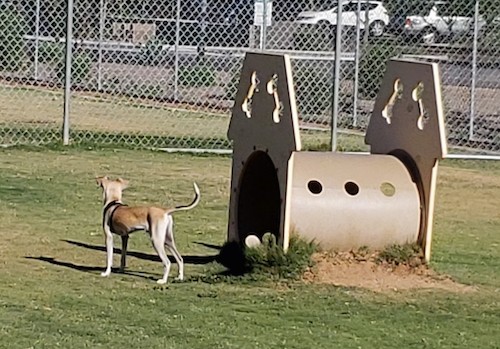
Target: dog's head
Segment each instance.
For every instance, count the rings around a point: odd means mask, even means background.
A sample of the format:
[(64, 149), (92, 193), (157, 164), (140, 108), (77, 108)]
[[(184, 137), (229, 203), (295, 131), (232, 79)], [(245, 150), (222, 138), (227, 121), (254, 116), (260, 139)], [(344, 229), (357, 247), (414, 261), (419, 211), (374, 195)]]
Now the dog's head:
[(128, 187), (129, 181), (124, 179), (120, 178), (113, 180), (106, 176), (101, 177), (97, 177), (96, 180), (97, 184), (102, 188), (103, 192), (103, 199), (104, 203), (106, 203), (115, 200), (121, 202), (122, 198), (122, 191)]

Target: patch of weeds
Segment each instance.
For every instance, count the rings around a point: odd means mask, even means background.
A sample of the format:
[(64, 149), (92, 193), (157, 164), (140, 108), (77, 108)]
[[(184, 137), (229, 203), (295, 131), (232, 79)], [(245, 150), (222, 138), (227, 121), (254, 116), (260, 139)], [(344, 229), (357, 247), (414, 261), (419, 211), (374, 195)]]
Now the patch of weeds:
[(160, 98), (164, 96), (164, 90), (162, 86), (158, 84), (131, 84), (124, 89), (133, 97), (138, 98), (142, 98), (155, 99)]
[(179, 80), (180, 84), (186, 87), (208, 87), (216, 85), (216, 73), (211, 67), (204, 65), (197, 65), (197, 66), (186, 68), (181, 68), (179, 71)]
[(408, 265), (413, 267), (418, 266), (422, 264), (424, 259), (423, 251), (419, 245), (415, 243), (410, 244), (398, 245), (391, 245), (387, 247), (379, 253), (377, 260), (380, 263), (388, 263), (394, 265)]
[(298, 279), (308, 267), (313, 265), (312, 254), (318, 250), (318, 246), (313, 242), (309, 242), (302, 239), (295, 235), (290, 238), (288, 250), (285, 252), (282, 247), (278, 244), (273, 234), (265, 234), (262, 243), (258, 246), (250, 248), (246, 247), (242, 247), (239, 243), (233, 242), (229, 242), (224, 245), (217, 260), (228, 269), (225, 273), (219, 274), (217, 278), (208, 278), (213, 281), (222, 280), (228, 280), (228, 278), (238, 278), (242, 281), (254, 281), (270, 279)]
[(365, 245), (360, 247), (356, 250), (353, 250), (352, 253), (353, 257), (358, 261), (364, 261), (369, 260), (372, 254), (368, 246)]

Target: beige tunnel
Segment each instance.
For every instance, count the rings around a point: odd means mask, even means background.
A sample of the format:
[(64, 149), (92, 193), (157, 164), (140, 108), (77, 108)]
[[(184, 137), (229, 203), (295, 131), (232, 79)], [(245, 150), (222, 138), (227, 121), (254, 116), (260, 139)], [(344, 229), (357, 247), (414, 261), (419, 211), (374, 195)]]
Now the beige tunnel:
[(294, 152), (290, 160), (290, 179), (291, 183), (290, 208), (290, 230), (309, 240), (313, 239), (323, 247), (338, 250), (347, 250), (364, 246), (372, 248), (381, 248), (390, 244), (412, 243), (417, 241), (420, 225), (420, 206), (419, 193), (406, 168), (396, 157), (389, 155), (375, 155), (343, 154), (328, 152)]

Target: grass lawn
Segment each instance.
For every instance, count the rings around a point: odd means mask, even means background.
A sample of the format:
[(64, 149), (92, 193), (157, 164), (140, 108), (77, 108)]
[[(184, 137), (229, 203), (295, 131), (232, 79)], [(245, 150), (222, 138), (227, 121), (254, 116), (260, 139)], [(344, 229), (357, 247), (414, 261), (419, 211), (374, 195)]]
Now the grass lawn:
[[(449, 275), (458, 282), (474, 285), (476, 291), (456, 293), (430, 289), (377, 293), (363, 289), (304, 283), (300, 281), (252, 281), (236, 278), (210, 282), (200, 277), (224, 270), (213, 260), (225, 238), (231, 160), (224, 156), (200, 156), (120, 149), (44, 149), (9, 148), (1, 150), (0, 199), (0, 348), (263, 348), (500, 348), (500, 162), (445, 161), (440, 169), (431, 268)], [(146, 235), (140, 232), (133, 235), (129, 243), (128, 270), (123, 274), (113, 273), (110, 278), (99, 277), (105, 262), (104, 243), (101, 228), (101, 193), (94, 181), (95, 175), (123, 176), (131, 181), (123, 199), (130, 204), (156, 203), (164, 205), (188, 203), (192, 197), (192, 182), (196, 181), (202, 190), (202, 201), (196, 209), (176, 214), (175, 236), (178, 248), (186, 262), (186, 281), (159, 286), (154, 281), (161, 276), (162, 269)], [(174, 276), (178, 269), (174, 263), (170, 276)], [(115, 266), (119, 258), (115, 253)]]

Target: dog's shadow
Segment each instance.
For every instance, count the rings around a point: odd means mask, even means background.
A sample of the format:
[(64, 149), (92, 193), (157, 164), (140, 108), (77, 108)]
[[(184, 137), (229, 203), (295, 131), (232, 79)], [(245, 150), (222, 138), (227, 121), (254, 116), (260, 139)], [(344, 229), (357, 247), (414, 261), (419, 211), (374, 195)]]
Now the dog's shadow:
[[(90, 273), (101, 272), (104, 270), (104, 266), (92, 266), (80, 265), (70, 262), (61, 261), (51, 257), (42, 256), (38, 257), (28, 256), (24, 258), (37, 260), (59, 266), (73, 269), (78, 271)], [(218, 255), (198, 256), (189, 255), (183, 256), (184, 264), (203, 265), (216, 261)], [(105, 252), (106, 250), (105, 246), (91, 244), (83, 242), (70, 240), (61, 240), (67, 243), (83, 248)], [(160, 258), (156, 255), (134, 251), (127, 251), (127, 256), (130, 256), (144, 260), (150, 261), (161, 262)], [(121, 272), (123, 274), (154, 280), (158, 275), (140, 271), (141, 272), (136, 271), (126, 270)], [(220, 249), (220, 247), (203, 243), (199, 244), (215, 249)], [(114, 254), (121, 254), (121, 248), (114, 248)], [(114, 273), (119, 272), (118, 268), (111, 269)], [(169, 255), (170, 260), (175, 264), (175, 259)]]
[[(54, 265), (68, 268), (83, 272), (89, 273), (100, 272), (104, 271), (104, 266), (91, 266), (79, 265), (74, 263), (61, 261), (51, 257), (39, 256), (41, 257), (25, 256), (26, 259), (38, 260), (44, 262)], [(127, 275), (143, 278), (150, 280), (154, 280), (158, 277), (153, 276), (157, 274), (150, 273), (141, 271), (130, 271), (132, 270), (119, 271), (119, 268), (112, 268), (112, 272)]]

